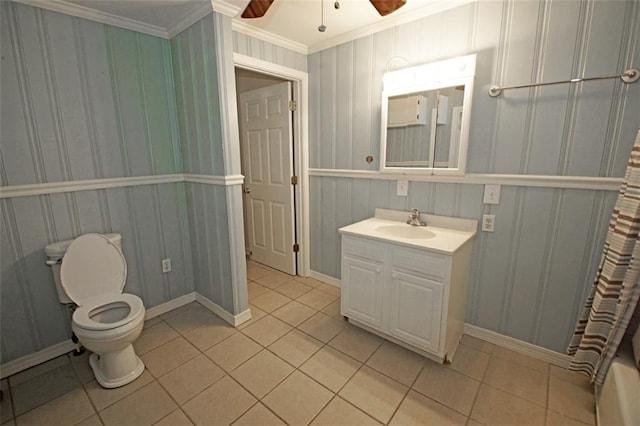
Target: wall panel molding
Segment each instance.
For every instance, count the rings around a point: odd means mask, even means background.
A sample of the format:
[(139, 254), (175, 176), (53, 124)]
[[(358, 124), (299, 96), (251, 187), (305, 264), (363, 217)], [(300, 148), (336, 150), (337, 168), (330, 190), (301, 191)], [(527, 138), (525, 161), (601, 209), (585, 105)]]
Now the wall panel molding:
[(240, 175), (234, 175), (224, 176), (216, 175), (180, 174), (167, 174), (165, 175), (141, 176), (129, 177), (96, 179), (21, 185), (4, 186), (0, 187), (0, 199), (9, 198), (34, 196), (52, 194), (125, 187), (129, 187), (145, 185), (155, 185), (168, 183), (187, 182), (221, 186), (227, 186), (242, 185), (244, 181), (244, 176)]
[(469, 174), (462, 176), (430, 175), (420, 175), (397, 173), (383, 173), (378, 171), (337, 169), (309, 169), (309, 176), (365, 179), (386, 180), (404, 180), (420, 182), (475, 184), (498, 184), (508, 186), (539, 187), (576, 189), (618, 191), (624, 179), (622, 178), (575, 176), (533, 175), (507, 174)]

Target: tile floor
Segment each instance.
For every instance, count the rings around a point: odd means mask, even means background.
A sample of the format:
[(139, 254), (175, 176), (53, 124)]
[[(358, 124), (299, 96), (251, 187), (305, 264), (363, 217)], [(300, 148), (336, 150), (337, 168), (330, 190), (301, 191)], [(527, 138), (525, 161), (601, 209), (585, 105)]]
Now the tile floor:
[(594, 396), (586, 379), (543, 362), (465, 335), (453, 364), (445, 366), (435, 363), (346, 323), (339, 313), (339, 290), (315, 280), (291, 277), (250, 262), (248, 270), (250, 300), (254, 318), (236, 330), (198, 304), (193, 303), (148, 321), (135, 346), (147, 368), (139, 379), (121, 389), (105, 390), (96, 383), (88, 366), (87, 356), (75, 357), (66, 355), (2, 380), (1, 424), (34, 425), (170, 425), (373, 425), (465, 425), (594, 425)]

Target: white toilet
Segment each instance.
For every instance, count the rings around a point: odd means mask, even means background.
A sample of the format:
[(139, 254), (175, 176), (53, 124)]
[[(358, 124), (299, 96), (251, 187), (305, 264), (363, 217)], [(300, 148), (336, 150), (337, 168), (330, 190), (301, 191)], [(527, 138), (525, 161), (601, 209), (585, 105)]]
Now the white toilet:
[(141, 299), (135, 295), (122, 293), (126, 281), (127, 271), (126, 262), (120, 248), (121, 235), (84, 234), (76, 239), (52, 244), (44, 248), (48, 258), (47, 263), (52, 266), (60, 303), (73, 303), (77, 306), (72, 318), (72, 329), (82, 345), (93, 352), (90, 357), (90, 364), (98, 383), (105, 388), (116, 388), (127, 384), (139, 377), (144, 370), (144, 364), (135, 353), (132, 344), (139, 336), (144, 325), (145, 309)]

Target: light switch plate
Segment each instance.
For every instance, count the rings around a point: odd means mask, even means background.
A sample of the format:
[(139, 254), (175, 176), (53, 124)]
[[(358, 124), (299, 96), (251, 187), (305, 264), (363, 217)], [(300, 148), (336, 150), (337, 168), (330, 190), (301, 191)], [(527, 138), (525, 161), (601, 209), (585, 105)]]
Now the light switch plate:
[(398, 180), (397, 183), (397, 196), (407, 196), (408, 194), (408, 181), (406, 180)]
[(499, 204), (501, 188), (501, 186), (497, 184), (485, 184), (483, 204)]

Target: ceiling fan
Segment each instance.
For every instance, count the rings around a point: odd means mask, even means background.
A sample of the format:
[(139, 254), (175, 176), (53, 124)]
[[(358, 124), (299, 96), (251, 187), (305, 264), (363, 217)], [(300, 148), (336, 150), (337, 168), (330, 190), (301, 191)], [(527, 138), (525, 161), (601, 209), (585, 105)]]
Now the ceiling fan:
[[(257, 18), (264, 16), (274, 0), (250, 0), (247, 6), (241, 16), (248, 19)], [(406, 0), (369, 0), (371, 3), (381, 16), (385, 16), (393, 12), (403, 6), (406, 2)], [(335, 7), (339, 9), (339, 5)]]

